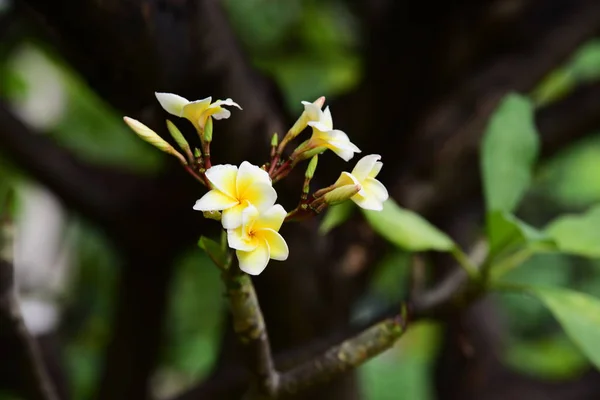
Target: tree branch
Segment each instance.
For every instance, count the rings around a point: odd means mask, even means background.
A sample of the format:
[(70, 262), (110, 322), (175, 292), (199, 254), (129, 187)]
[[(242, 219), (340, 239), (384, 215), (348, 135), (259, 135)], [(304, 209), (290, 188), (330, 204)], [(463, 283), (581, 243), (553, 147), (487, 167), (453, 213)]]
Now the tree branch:
[(247, 365), (249, 370), (255, 376), (256, 394), (265, 395), (272, 397), (276, 395), (279, 377), (274, 364), (267, 332), (262, 313), (250, 276), (240, 270), (236, 262), (221, 273), (225, 286), (233, 321), (233, 327), (246, 353)]

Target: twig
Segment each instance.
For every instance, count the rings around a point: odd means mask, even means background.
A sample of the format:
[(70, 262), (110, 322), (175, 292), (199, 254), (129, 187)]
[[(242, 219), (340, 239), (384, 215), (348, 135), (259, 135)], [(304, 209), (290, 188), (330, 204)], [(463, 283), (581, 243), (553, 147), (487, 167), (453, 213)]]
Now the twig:
[[(25, 385), (22, 389), (23, 394), (29, 399), (36, 400), (58, 400), (55, 388), (44, 365), (36, 343), (29, 334), (20, 311), (14, 283), (14, 268), (12, 262), (13, 228), (7, 216), (0, 215), (0, 251), (0, 326), (2, 326), (2, 336), (10, 337), (17, 348), (15, 351), (20, 359), (13, 360), (15, 367), (24, 379)], [(3, 357), (3, 362), (11, 362), (9, 361)]]

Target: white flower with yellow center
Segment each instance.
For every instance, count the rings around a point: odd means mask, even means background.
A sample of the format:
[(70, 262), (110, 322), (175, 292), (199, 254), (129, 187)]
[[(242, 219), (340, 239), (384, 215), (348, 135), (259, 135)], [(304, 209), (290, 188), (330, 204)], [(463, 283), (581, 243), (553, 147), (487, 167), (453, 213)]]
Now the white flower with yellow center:
[(351, 173), (343, 172), (335, 183), (336, 187), (349, 186), (356, 187), (354, 186), (359, 185), (361, 189), (354, 195), (350, 199), (363, 209), (374, 210), (379, 211), (383, 209), (383, 204), (389, 197), (388, 192), (384, 185), (374, 178), (379, 174), (383, 164), (379, 161), (381, 157), (380, 155), (367, 155), (358, 161)]
[(283, 238), (278, 232), (286, 216), (286, 212), (281, 205), (273, 205), (269, 210), (262, 213), (255, 207), (252, 204), (245, 208), (242, 214), (242, 225), (236, 229), (228, 230), (228, 243), (231, 248), (236, 249), (236, 254), (239, 262), (239, 266), (242, 271), (252, 275), (258, 275), (265, 269), (270, 259), (283, 261), (288, 258), (289, 250), (287, 244)]
[(221, 219), (223, 227), (227, 229), (238, 228), (242, 223), (242, 213), (245, 208), (251, 205), (261, 212), (269, 210), (275, 203), (277, 196), (268, 173), (260, 168), (245, 161), (238, 167), (231, 165), (216, 165), (208, 169), (205, 174), (213, 188), (196, 202), (193, 208), (200, 211), (223, 211)]
[(223, 100), (218, 100), (213, 103), (210, 96), (204, 99), (195, 101), (190, 101), (183, 97), (175, 94), (155, 92), (157, 99), (163, 108), (169, 113), (189, 120), (198, 129), (203, 129), (209, 116), (217, 120), (230, 118), (231, 112), (222, 106), (235, 106), (241, 110), (242, 108), (230, 98)]
[(331, 113), (328, 106), (323, 112), (318, 105), (304, 101), (305, 111), (311, 120), (306, 124), (312, 127), (313, 133), (307, 145), (311, 148), (326, 148), (331, 150), (347, 162), (355, 155), (353, 154), (362, 152), (357, 146), (350, 142), (349, 138), (343, 131), (339, 130), (333, 129), (333, 123)]

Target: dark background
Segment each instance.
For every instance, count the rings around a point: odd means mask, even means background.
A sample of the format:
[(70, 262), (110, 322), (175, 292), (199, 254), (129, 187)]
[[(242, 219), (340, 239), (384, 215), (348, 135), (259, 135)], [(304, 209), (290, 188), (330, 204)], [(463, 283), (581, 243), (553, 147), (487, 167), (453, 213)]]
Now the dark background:
[[(537, 106), (536, 120), (542, 143), (542, 159), (534, 185), (517, 214), (538, 227), (561, 212), (582, 210), (600, 200), (600, 19), (598, 0), (460, 0), (456, 1), (262, 0), (3, 0), (0, 7), (0, 191), (17, 188), (17, 265), (23, 312), (63, 399), (235, 399), (244, 392), (239, 353), (228, 325), (218, 273), (195, 244), (201, 234), (216, 234), (218, 226), (190, 208), (204, 192), (175, 162), (139, 140), (121, 123), (123, 114), (136, 118), (165, 135), (164, 114), (154, 99), (154, 91), (174, 92), (191, 99), (231, 97), (245, 109), (215, 124), (213, 160), (219, 163), (264, 162), (272, 132), (284, 133), (301, 111), (300, 101), (326, 94), (337, 128), (344, 130), (365, 154), (381, 153), (385, 165), (380, 177), (398, 203), (420, 213), (468, 248), (481, 232), (482, 206), (478, 168), (478, 144), (488, 117), (504, 94), (513, 90), (530, 96)], [(354, 371), (297, 397), (313, 399), (532, 399), (600, 399), (600, 378), (539, 303), (529, 299), (490, 297), (462, 313), (415, 325), (396, 347)], [(315, 343), (395, 302), (407, 293), (410, 257), (377, 238), (357, 212), (347, 224), (324, 236), (317, 233), (318, 219), (282, 228), (291, 250), (287, 263), (273, 263), (255, 281), (275, 353), (287, 360), (305, 358)], [(513, 279), (563, 285), (600, 294), (599, 263), (564, 256), (539, 255), (511, 275)], [(27, 391), (14, 348), (5, 340), (0, 341), (0, 399), (25, 398)], [(316, 181), (326, 186), (346, 166), (330, 152), (321, 157)], [(278, 189), (283, 206), (291, 210), (298, 199), (301, 176), (284, 181)], [(432, 281), (443, 277), (453, 264), (443, 256), (423, 255)], [(176, 121), (191, 142), (194, 134), (186, 121)]]

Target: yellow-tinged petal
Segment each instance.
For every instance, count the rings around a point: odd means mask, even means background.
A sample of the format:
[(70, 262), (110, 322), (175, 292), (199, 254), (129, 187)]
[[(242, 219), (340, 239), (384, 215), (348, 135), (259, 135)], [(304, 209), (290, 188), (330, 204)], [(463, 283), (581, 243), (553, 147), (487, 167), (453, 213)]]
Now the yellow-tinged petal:
[(259, 243), (259, 239), (254, 235), (248, 235), (243, 226), (241, 226), (235, 229), (231, 229), (227, 231), (228, 244), (230, 248), (237, 249), (235, 250), (250, 251), (255, 250)]
[(221, 220), (223, 228), (227, 230), (232, 229), (239, 228), (242, 224), (242, 214), (244, 210), (249, 204), (245, 201), (244, 203), (235, 205), (227, 209), (222, 212), (222, 218)]
[(183, 114), (183, 108), (190, 102), (185, 98), (176, 94), (160, 92), (155, 92), (156, 97), (163, 109), (165, 109), (169, 113), (181, 117)]
[(367, 178), (363, 183), (363, 188), (369, 196), (374, 196), (379, 202), (383, 203), (388, 199), (389, 195), (387, 190), (383, 184), (379, 181), (375, 179), (371, 178)]
[(270, 229), (262, 229), (256, 233), (265, 240), (268, 244), (270, 251), (270, 258), (275, 260), (282, 261), (286, 260), (288, 258), (289, 252), (288, 246), (285, 240), (279, 233), (274, 230)]
[(256, 183), (247, 188), (247, 190), (239, 198), (249, 202), (257, 208), (261, 213), (270, 208), (274, 205), (277, 198), (277, 194), (274, 188), (269, 184), (260, 183)]
[(281, 227), (284, 221), (287, 213), (281, 205), (277, 204), (264, 212), (263, 212), (255, 222), (253, 228), (255, 230), (269, 229), (273, 230), (277, 232)]
[(209, 190), (203, 197), (196, 201), (195, 205), (193, 207), (194, 210), (203, 211), (215, 211), (226, 210), (237, 205), (238, 203), (237, 199), (231, 197), (218, 190)]
[(360, 181), (361, 181), (367, 178), (375, 166), (375, 165), (381, 158), (381, 156), (376, 154), (373, 154), (362, 157), (356, 164), (356, 165), (352, 171), (352, 175), (353, 175)]
[(236, 188), (236, 184), (238, 173), (238, 169), (235, 165), (226, 164), (222, 165), (214, 165), (205, 172), (207, 178), (214, 187), (230, 197), (239, 199)]
[(271, 180), (268, 173), (264, 170), (246, 161), (241, 163), (239, 169), (236, 184), (237, 192), (240, 196), (245, 193), (247, 189), (256, 183), (264, 183), (272, 186)]
[(374, 178), (378, 175), (382, 168), (383, 164), (384, 163), (377, 161), (379, 162), (376, 162), (368, 176), (370, 178)]
[(382, 211), (383, 207), (382, 203), (372, 196), (364, 196), (359, 193), (351, 198), (352, 201), (360, 207), (364, 209), (378, 211)]
[(343, 171), (340, 175), (340, 176), (336, 182), (335, 181), (335, 186), (340, 187), (338, 186), (353, 185), (360, 185), (360, 183), (357, 178), (350, 173)]
[(181, 117), (184, 117), (190, 121), (195, 125), (205, 126), (204, 125), (206, 118), (204, 114), (210, 105), (212, 99), (209, 95), (207, 98), (191, 102), (184, 106)]
[(265, 239), (259, 239), (259, 242), (256, 248), (252, 251), (243, 251), (237, 250), (236, 252), (239, 262), (239, 266), (241, 270), (251, 275), (259, 275), (266, 267), (270, 258), (270, 252), (269, 245)]

